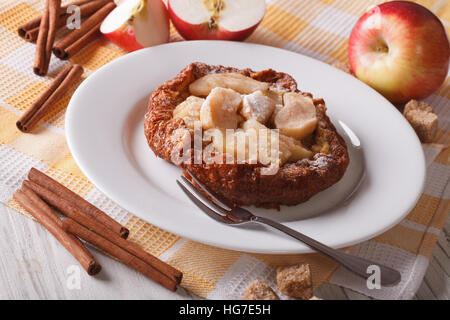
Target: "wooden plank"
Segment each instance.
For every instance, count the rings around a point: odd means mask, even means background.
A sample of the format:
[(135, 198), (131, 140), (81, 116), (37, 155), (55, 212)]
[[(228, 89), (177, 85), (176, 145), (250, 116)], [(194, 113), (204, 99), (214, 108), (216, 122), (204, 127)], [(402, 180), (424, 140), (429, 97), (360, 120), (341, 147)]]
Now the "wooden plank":
[(430, 262), (427, 272), (424, 278), (424, 283), (428, 284), (430, 290), (433, 294), (433, 299), (447, 300), (450, 299), (450, 281), (448, 276), (446, 272), (434, 257)]
[(450, 264), (450, 259), (449, 255), (450, 251), (450, 217), (449, 217), (438, 239), (438, 241), (428, 268), (423, 281), (416, 294), (416, 299), (427, 300), (437, 299), (442, 300), (446, 300), (450, 299), (450, 280), (449, 276)]
[(357, 292), (350, 289), (345, 288), (344, 291), (348, 297), (348, 299), (353, 300), (371, 300), (373, 299), (363, 294)]
[(348, 300), (348, 297), (345, 292), (343, 288), (337, 285), (326, 283), (324, 283), (318, 287), (314, 292), (314, 295), (322, 299), (327, 300)]
[(0, 242), (0, 289), (0, 299), (190, 299), (195, 297), (183, 288), (173, 293), (155, 283), (137, 272), (93, 249), (91, 251), (103, 267), (99, 275), (92, 277), (87, 275), (82, 268), (79, 268), (80, 287), (73, 288), (71, 280), (77, 272), (78, 265), (76, 260), (38, 223), (0, 204), (0, 226), (3, 241)]
[(445, 225), (438, 239), (438, 243), (441, 247), (445, 253), (446, 257), (447, 255), (447, 260), (450, 256), (450, 216), (449, 216)]
[(415, 296), (418, 300), (433, 300), (437, 299), (434, 294), (431, 290), (428, 283), (425, 281), (423, 281), (417, 292)]
[(440, 269), (447, 277), (449, 277), (450, 271), (450, 259), (448, 255), (445, 250), (445, 248), (442, 243), (438, 243), (433, 253), (432, 259), (430, 262), (430, 264), (434, 263), (438, 265), (436, 267)]

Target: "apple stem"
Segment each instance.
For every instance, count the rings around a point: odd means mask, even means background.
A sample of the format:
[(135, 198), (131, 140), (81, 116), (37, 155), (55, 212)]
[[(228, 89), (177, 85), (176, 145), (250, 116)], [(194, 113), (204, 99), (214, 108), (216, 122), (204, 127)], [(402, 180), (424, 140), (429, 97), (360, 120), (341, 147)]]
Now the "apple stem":
[(382, 44), (384, 45), (380, 45), (376, 47), (376, 51), (382, 53), (387, 53), (389, 52), (389, 48), (386, 45)]

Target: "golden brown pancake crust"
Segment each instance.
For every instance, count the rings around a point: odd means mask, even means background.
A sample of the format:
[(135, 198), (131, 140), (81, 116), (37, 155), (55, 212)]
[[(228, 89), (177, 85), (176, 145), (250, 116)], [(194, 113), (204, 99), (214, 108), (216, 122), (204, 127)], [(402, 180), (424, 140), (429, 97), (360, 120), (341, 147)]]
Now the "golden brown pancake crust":
[[(179, 164), (180, 167), (189, 169), (194, 175), (212, 191), (230, 203), (237, 205), (254, 205), (260, 207), (266, 207), (277, 208), (281, 205), (295, 205), (305, 201), (317, 193), (331, 186), (341, 179), (349, 163), (349, 159), (346, 144), (326, 115), (326, 108), (322, 99), (314, 99), (318, 120), (318, 125), (312, 136), (310, 144), (322, 144), (326, 141), (329, 145), (328, 153), (316, 153), (312, 159), (306, 159), (293, 163), (286, 163), (273, 175), (261, 175), (262, 164)], [(271, 83), (273, 87), (287, 91), (298, 92), (296, 81), (289, 75), (269, 69), (258, 72), (247, 69), (240, 70), (235, 68), (219, 66), (213, 66), (197, 62), (189, 65), (180, 72), (176, 77), (157, 88), (151, 95), (145, 120), (144, 130), (149, 146), (157, 156), (171, 162), (172, 151), (180, 144), (180, 138), (177, 129), (186, 128), (183, 120), (179, 118), (173, 118), (173, 111), (175, 107), (189, 96), (189, 84), (208, 73), (239, 73), (260, 81)], [(312, 94), (301, 92), (307, 96)]]

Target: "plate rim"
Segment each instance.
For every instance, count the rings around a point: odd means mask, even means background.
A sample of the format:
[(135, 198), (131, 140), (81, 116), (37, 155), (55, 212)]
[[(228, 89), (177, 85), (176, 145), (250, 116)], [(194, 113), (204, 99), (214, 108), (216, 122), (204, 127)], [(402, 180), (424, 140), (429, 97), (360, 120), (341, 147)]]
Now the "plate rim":
[[(171, 226), (159, 226), (158, 222), (154, 223), (143, 217), (138, 213), (134, 213), (119, 201), (116, 197), (112, 196), (107, 187), (97, 179), (94, 174), (86, 167), (78, 155), (76, 149), (75, 142), (70, 138), (72, 130), (70, 122), (71, 116), (75, 109), (72, 105), (75, 97), (92, 81), (112, 65), (135, 55), (143, 55), (157, 47), (194, 45), (205, 43), (209, 45), (216, 43), (234, 45), (240, 45), (269, 48), (277, 51), (277, 50), (291, 54), (301, 56), (303, 59), (312, 60), (316, 63), (324, 64), (330, 67), (327, 63), (299, 53), (281, 48), (274, 47), (260, 44), (241, 42), (238, 43), (231, 41), (197, 40), (199, 41), (191, 41), (173, 42), (139, 50), (126, 54), (109, 62), (96, 70), (86, 79), (81, 84), (75, 91), (71, 98), (66, 111), (65, 122), (66, 140), (72, 157), (83, 173), (94, 186), (106, 196), (120, 207), (128, 211), (133, 215), (158, 227), (169, 232), (184, 238), (205, 244), (221, 248), (232, 250), (255, 253), (274, 254), (300, 254), (316, 252), (308, 247), (300, 247), (296, 249), (288, 250), (272, 250), (269, 252), (264, 249), (244, 249), (241, 247), (233, 245), (224, 245), (200, 236), (196, 236), (191, 233), (188, 235), (178, 229)], [(414, 200), (405, 212), (384, 227), (357, 240), (346, 241), (337, 245), (330, 245), (334, 248), (342, 248), (358, 244), (373, 238), (387, 231), (404, 219), (407, 214), (413, 209), (423, 192), (426, 178), (426, 166), (424, 153), (419, 140), (410, 126), (410, 132), (415, 135), (417, 144), (420, 150), (421, 160), (421, 176), (420, 186)], [(361, 84), (384, 100), (395, 108), (390, 102), (379, 93), (361, 81)], [(353, 77), (338, 69), (348, 77)]]

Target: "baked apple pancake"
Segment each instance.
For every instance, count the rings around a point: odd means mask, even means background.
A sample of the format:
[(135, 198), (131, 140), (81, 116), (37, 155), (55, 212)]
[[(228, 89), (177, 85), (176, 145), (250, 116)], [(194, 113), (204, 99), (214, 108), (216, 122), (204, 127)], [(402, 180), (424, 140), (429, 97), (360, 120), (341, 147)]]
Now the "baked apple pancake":
[(192, 63), (185, 68), (173, 79), (161, 85), (151, 95), (145, 121), (145, 134), (150, 147), (156, 155), (184, 169), (188, 169), (213, 192), (231, 204), (276, 208), (282, 205), (295, 205), (305, 201), (317, 193), (333, 185), (342, 178), (349, 162), (346, 144), (326, 115), (325, 100), (315, 98), (309, 93), (299, 91), (295, 80), (289, 75), (269, 69), (257, 72), (247, 69), (208, 65), (203, 63)]

